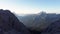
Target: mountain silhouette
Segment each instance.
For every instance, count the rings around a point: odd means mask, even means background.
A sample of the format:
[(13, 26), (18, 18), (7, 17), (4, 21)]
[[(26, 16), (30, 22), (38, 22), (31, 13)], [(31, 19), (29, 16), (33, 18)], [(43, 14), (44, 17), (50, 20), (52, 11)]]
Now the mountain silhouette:
[(16, 16), (12, 13), (10, 12), (12, 11), (6, 10), (1, 9), (0, 12), (0, 34), (30, 34), (30, 33), (23, 23), (18, 20)]

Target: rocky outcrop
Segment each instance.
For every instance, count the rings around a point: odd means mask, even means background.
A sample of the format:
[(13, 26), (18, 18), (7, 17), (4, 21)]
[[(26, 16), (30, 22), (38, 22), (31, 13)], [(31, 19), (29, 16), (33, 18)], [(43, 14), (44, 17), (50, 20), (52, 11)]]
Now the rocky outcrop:
[(30, 34), (30, 33), (26, 27), (25, 28), (24, 24), (19, 21), (15, 15), (8, 10), (0, 10), (0, 34)]

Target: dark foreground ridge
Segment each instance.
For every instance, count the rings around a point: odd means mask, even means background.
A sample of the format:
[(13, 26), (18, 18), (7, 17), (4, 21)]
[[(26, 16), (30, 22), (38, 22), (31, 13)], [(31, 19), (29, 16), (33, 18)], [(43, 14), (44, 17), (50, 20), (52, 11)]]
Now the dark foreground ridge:
[(8, 10), (0, 10), (0, 34), (30, 34), (30, 33), (26, 27), (19, 21), (15, 15)]

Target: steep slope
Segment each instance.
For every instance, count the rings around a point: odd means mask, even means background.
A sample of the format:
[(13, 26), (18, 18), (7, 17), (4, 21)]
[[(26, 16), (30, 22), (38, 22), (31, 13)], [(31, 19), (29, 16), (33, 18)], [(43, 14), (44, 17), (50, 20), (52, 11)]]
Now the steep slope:
[(23, 23), (20, 22), (15, 15), (8, 10), (0, 10), (0, 34), (30, 34), (30, 33)]

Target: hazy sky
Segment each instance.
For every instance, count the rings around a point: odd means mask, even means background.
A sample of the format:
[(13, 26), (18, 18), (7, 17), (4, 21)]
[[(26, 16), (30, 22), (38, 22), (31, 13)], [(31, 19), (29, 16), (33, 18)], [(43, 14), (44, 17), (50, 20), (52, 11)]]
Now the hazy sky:
[(48, 13), (60, 13), (60, 0), (0, 0), (0, 9), (8, 9), (12, 11), (13, 12), (15, 12), (19, 14), (28, 14), (37, 13), (42, 11), (46, 11)]

